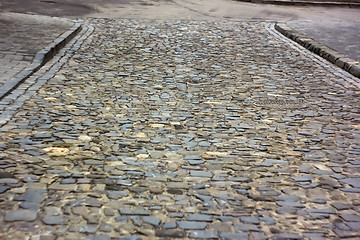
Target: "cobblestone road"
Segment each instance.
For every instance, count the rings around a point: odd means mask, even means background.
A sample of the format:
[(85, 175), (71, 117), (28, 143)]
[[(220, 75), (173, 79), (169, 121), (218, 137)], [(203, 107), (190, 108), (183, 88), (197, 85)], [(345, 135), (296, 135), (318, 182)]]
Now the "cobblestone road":
[(12, 120), (2, 127), (0, 133), (0, 227), (3, 239), (80, 239), (152, 239), (156, 238), (241, 239), (360, 239), (360, 140), (359, 89), (349, 84), (340, 71), (324, 68), (309, 54), (300, 53), (269, 32), (263, 22), (112, 20), (99, 19), (90, 21), (96, 29), (83, 46), (54, 77), (17, 111)]

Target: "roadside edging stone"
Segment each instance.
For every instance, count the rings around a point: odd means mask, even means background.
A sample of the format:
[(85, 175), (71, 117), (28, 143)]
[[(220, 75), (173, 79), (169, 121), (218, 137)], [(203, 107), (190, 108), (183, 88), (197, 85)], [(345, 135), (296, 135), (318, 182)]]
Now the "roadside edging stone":
[(327, 60), (339, 67), (348, 72), (354, 76), (360, 78), (360, 62), (355, 60), (328, 47), (298, 32), (289, 26), (285, 23), (275, 23), (275, 29), (288, 38), (296, 42), (302, 46), (306, 48), (312, 52)]

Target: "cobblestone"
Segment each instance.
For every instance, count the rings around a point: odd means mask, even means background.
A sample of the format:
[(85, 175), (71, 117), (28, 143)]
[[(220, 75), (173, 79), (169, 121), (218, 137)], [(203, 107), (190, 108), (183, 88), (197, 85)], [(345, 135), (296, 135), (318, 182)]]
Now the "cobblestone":
[(13, 239), (44, 235), (50, 232), (60, 239), (142, 239), (165, 238), (236, 239), (296, 239), (317, 238), (334, 239), (359, 236), (359, 205), (358, 180), (359, 136), (359, 90), (351, 84), (351, 77), (318, 61), (315, 57), (292, 48), (261, 22), (211, 21), (165, 21), (93, 19), (89, 21), (96, 29), (85, 44), (28, 99), (13, 110), (12, 119), (0, 128), (0, 207), (0, 225), (3, 232)]

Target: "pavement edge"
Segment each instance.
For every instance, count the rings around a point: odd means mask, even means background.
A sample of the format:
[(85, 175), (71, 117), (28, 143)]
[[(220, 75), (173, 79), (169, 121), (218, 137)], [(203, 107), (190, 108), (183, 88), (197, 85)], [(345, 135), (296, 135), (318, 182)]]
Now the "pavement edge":
[(285, 23), (275, 23), (275, 29), (288, 38), (294, 41), (316, 54), (327, 60), (348, 72), (354, 76), (360, 78), (360, 62), (355, 60), (328, 47), (296, 31), (290, 27)]
[(82, 24), (79, 22), (75, 22), (73, 26), (68, 30), (62, 34), (49, 45), (44, 48), (35, 54), (34, 59), (30, 65), (20, 72), (12, 79), (2, 86), (0, 88), (0, 100), (2, 99), (15, 89), (30, 76), (37, 71), (58, 53), (66, 44), (80, 32), (82, 28)]

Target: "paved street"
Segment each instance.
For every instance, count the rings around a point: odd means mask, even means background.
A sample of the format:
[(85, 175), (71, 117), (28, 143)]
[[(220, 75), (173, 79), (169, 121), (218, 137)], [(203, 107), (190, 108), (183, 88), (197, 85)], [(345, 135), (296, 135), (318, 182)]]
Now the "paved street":
[(286, 39), (278, 36), (269, 22), (247, 21), (201, 20), (197, 21), (167, 20), (94, 19), (87, 23), (96, 29), (60, 70), (39, 76), (44, 85), (37, 85), (38, 91), (24, 88), (24, 98), (10, 98), (16, 109), (8, 112), (13, 118), (0, 128), (0, 231), (2, 239), (77, 239), (255, 239), (360, 239), (360, 111), (360, 93), (357, 79), (304, 50), (299, 51)]

